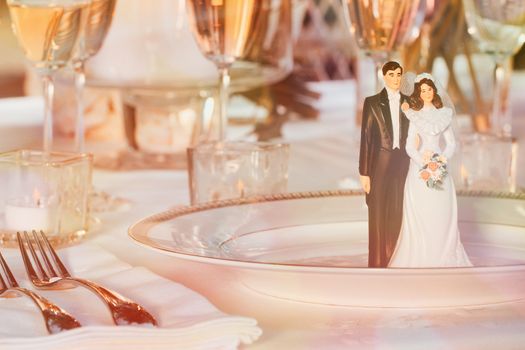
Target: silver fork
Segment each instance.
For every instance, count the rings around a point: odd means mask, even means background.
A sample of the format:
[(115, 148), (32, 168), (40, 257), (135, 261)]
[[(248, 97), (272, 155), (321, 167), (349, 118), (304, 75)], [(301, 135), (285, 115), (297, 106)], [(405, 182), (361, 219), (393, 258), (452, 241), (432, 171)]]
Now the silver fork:
[(57, 333), (61, 331), (76, 328), (81, 326), (79, 322), (72, 316), (58, 306), (41, 296), (27, 289), (19, 287), (18, 284), (0, 251), (0, 263), (5, 276), (5, 281), (0, 273), (0, 297), (5, 298), (11, 298), (17, 296), (25, 296), (31, 299), (40, 311), (44, 319), (48, 332), (51, 334)]
[[(33, 239), (31, 240), (26, 230), (23, 235), (17, 232), (17, 237), (20, 249), (28, 276), (35, 287), (43, 289), (68, 289), (77, 286), (82, 286), (93, 292), (100, 297), (108, 308), (116, 325), (147, 324), (157, 326), (157, 322), (153, 316), (140, 305), (125, 297), (93, 282), (88, 280), (74, 277), (70, 274), (49, 242), (43, 231), (38, 234), (34, 229), (32, 232)], [(40, 274), (40, 276), (35, 270), (27, 253), (26, 246), (29, 250)], [(40, 255), (46, 267), (45, 270), (37, 254), (36, 250), (40, 250)]]

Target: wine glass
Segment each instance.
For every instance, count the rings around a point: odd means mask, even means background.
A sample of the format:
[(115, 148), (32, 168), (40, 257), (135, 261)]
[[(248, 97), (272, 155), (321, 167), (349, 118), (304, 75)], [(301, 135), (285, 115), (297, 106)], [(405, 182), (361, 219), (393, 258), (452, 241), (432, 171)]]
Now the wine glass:
[(431, 70), (433, 62), (430, 61), (432, 33), (432, 26), (436, 21), (441, 20), (440, 15), (443, 15), (443, 11), (449, 2), (446, 0), (425, 0), (425, 15), (424, 20), (421, 26), (420, 37), (420, 43), (421, 47), (419, 56), (415, 65), (419, 70), (426, 71)]
[(96, 54), (101, 47), (111, 24), (116, 3), (116, 0), (91, 0), (90, 4), (87, 10), (87, 17), (81, 31), (77, 42), (72, 60), (72, 64), (75, 75), (75, 87), (77, 104), (75, 130), (75, 150), (79, 153), (83, 153), (85, 148), (84, 133), (84, 113), (83, 96), (86, 78), (85, 75), (85, 61)]
[(351, 33), (356, 40), (359, 48), (374, 61), (375, 69), (375, 88), (377, 92), (381, 86), (380, 73), (382, 65), (391, 58), (392, 53), (397, 50), (410, 39), (414, 38), (414, 31), (417, 31), (424, 21), (425, 1), (415, 0), (369, 0), (365, 1), (355, 0), (341, 0), (343, 8), (344, 18)]
[[(74, 72), (75, 79), (76, 105), (75, 142), (75, 150), (79, 153), (83, 153), (85, 149), (85, 142), (84, 111), (83, 97), (86, 80), (85, 69), (85, 62), (91, 57), (97, 54), (103, 43), (111, 24), (116, 3), (117, 0), (91, 0), (86, 16), (86, 18), (77, 42), (72, 60), (72, 65)], [(127, 207), (130, 203), (127, 199), (115, 197), (108, 193), (93, 188), (91, 194), (91, 207), (93, 211), (98, 212), (112, 211)]]
[[(228, 96), (231, 78), (230, 69), (237, 62), (241, 68), (244, 64), (247, 67), (260, 64), (263, 71), (265, 64), (271, 65), (291, 51), (291, 0), (187, 0), (188, 12), (192, 31), (198, 45), (203, 54), (216, 65), (219, 72), (219, 90), (220, 118), (218, 128), (219, 140), (223, 142), (226, 138)], [(269, 74), (265, 78), (263, 73), (259, 76), (272, 81), (272, 72), (268, 70)], [(277, 41), (281, 45), (276, 45), (272, 43)], [(292, 62), (288, 63), (290, 70)], [(271, 47), (272, 52), (267, 51)]]
[(491, 129), (495, 135), (507, 137), (511, 136), (511, 112), (509, 106), (510, 75), (512, 71), (512, 55), (525, 43), (525, 0), (503, 0), (495, 1), (473, 0), (464, 0), (463, 4), (468, 26), (468, 31), (476, 40), (481, 51), (485, 52), (491, 55), (495, 63), (495, 73), (494, 98), (490, 123)]
[(35, 67), (42, 77), (45, 104), (44, 119), (43, 149), (46, 154), (52, 150), (53, 132), (53, 110), (52, 106), (54, 92), (53, 75), (59, 69), (67, 65), (70, 60), (88, 8), (91, 0), (7, 0), (12, 22), (12, 28), (27, 58)]

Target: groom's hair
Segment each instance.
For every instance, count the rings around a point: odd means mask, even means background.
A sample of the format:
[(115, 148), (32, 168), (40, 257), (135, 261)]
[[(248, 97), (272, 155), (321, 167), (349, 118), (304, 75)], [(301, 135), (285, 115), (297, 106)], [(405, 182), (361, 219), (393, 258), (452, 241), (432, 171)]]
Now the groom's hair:
[(394, 61), (387, 61), (382, 67), (382, 71), (383, 75), (386, 75), (388, 71), (392, 70), (393, 71), (399, 68), (401, 69), (401, 73), (403, 73), (403, 69), (401, 65), (398, 62)]

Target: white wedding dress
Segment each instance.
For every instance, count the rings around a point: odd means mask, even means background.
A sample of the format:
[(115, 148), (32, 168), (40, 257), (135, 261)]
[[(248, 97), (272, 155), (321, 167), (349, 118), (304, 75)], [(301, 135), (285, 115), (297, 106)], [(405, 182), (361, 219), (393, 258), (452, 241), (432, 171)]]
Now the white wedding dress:
[[(451, 125), (453, 110), (447, 107), (439, 108), (432, 107), (424, 107), (419, 112), (409, 109), (405, 113), (410, 122), (406, 146), (406, 151), (410, 158), (410, 164), (404, 190), (402, 227), (395, 250), (389, 263), (389, 267), (449, 267), (468, 266), (472, 265), (461, 242), (457, 222), (457, 202), (454, 184), (450, 175), (445, 176), (442, 189), (435, 189), (427, 187), (425, 182), (420, 178), (419, 171), (423, 164), (423, 155), (427, 150), (443, 155), (448, 159), (453, 155), (455, 148), (455, 139)], [(439, 148), (442, 135), (446, 145), (443, 151)]]

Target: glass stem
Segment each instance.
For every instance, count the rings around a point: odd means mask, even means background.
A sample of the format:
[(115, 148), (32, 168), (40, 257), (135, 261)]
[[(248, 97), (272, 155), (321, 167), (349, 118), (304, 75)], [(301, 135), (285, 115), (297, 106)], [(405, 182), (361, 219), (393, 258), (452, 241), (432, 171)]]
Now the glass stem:
[(229, 96), (230, 79), (229, 70), (229, 66), (219, 67), (220, 80), (219, 89), (220, 118), (218, 128), (219, 141), (225, 141), (226, 139), (227, 128), (228, 122), (227, 111)]
[(54, 88), (54, 84), (52, 74), (49, 72), (44, 72), (42, 78), (43, 84), (44, 106), (45, 104), (44, 113), (43, 136), (43, 149), (44, 153), (49, 153), (52, 151), (53, 137), (53, 110)]
[(506, 137), (511, 137), (512, 125), (511, 111), (509, 102), (510, 78), (512, 71), (512, 58), (510, 57), (506, 56), (495, 61), (495, 78), (493, 106), (491, 120), (491, 128), (494, 133)]
[(75, 152), (80, 153), (84, 153), (85, 149), (85, 139), (84, 135), (85, 131), (84, 120), (84, 108), (83, 99), (86, 77), (85, 79), (84, 60), (80, 60), (74, 63), (76, 103), (75, 135)]
[(371, 55), (371, 57), (373, 60), (374, 64), (375, 84), (375, 92), (378, 93), (381, 89), (383, 85), (383, 80), (382, 67), (385, 63), (389, 61), (391, 54), (388, 52), (376, 52)]
[(425, 22), (422, 26), (420, 35), (421, 41), (421, 55), (418, 61), (418, 65), (421, 70), (422, 67), (424, 71), (430, 71), (429, 63), (429, 59), (431, 52), (431, 33), (432, 27), (430, 23)]
[(387, 53), (367, 53), (366, 55), (362, 54), (359, 57), (356, 68), (357, 75), (356, 78), (356, 117), (356, 124), (361, 125), (362, 109), (365, 97), (377, 94), (383, 86), (382, 66), (386, 63), (389, 56)]
[(375, 68), (374, 66), (375, 80), (375, 89), (376, 93), (380, 91), (382, 86), (382, 81), (380, 77), (382, 76), (382, 65), (387, 62), (383, 62), (375, 58), (374, 57), (374, 62)]

